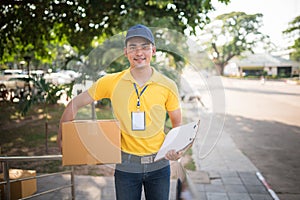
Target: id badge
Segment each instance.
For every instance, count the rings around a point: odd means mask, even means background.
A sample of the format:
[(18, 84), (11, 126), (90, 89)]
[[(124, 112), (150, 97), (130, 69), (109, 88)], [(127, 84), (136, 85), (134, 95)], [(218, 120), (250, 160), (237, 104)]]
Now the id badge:
[(131, 114), (131, 118), (132, 130), (135, 131), (141, 131), (145, 130), (145, 112), (132, 112)]

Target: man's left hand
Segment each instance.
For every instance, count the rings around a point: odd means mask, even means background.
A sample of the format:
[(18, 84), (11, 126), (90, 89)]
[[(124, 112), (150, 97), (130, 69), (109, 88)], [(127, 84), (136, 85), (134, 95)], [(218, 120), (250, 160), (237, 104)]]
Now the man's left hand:
[(183, 153), (183, 151), (176, 152), (175, 150), (170, 150), (170, 152), (169, 150), (165, 156), (165, 159), (175, 161), (182, 157)]

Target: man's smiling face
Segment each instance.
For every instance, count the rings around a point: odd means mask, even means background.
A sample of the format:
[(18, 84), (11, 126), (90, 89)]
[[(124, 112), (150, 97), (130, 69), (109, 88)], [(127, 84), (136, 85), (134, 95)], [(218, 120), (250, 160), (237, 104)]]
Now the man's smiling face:
[(156, 47), (148, 41), (148, 40), (141, 37), (133, 37), (127, 41), (127, 44), (125, 48), (124, 49), (124, 53), (126, 57), (127, 57), (130, 63), (130, 67), (135, 68), (139, 68), (143, 67), (150, 66), (150, 64), (152, 57), (156, 52)]

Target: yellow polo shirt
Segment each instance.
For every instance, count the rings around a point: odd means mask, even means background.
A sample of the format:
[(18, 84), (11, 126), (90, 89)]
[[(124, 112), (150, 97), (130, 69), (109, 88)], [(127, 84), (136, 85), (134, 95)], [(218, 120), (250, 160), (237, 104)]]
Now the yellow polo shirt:
[[(122, 151), (137, 155), (146, 155), (158, 152), (158, 151), (162, 144), (165, 136), (164, 130), (164, 126), (166, 114), (166, 111), (173, 111), (180, 108), (180, 104), (177, 86), (174, 81), (161, 74), (153, 68), (153, 73), (150, 79), (144, 86), (140, 87), (136, 82), (132, 76), (129, 68), (121, 72), (107, 75), (97, 80), (88, 90), (89, 93), (94, 100), (97, 101), (103, 98), (109, 98), (111, 101), (115, 117), (120, 121), (121, 135), (121, 145)], [(145, 130), (139, 131), (133, 131), (131, 125), (131, 120), (132, 112), (137, 112), (137, 101), (138, 97), (135, 90), (134, 83), (137, 85), (139, 95), (145, 86), (147, 87), (140, 97), (140, 111), (145, 113)]]

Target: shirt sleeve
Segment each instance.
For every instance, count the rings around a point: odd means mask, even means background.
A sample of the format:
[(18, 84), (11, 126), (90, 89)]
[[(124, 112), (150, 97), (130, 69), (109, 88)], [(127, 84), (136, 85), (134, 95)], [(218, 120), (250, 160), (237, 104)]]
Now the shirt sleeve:
[(166, 107), (167, 111), (173, 111), (178, 109), (182, 106), (180, 106), (179, 94), (178, 89), (175, 83), (173, 83), (171, 88), (170, 86), (170, 92), (169, 90), (168, 98), (166, 103)]
[(100, 100), (104, 98), (110, 98), (111, 96), (112, 86), (111, 81), (111, 77), (110, 75), (106, 75), (106, 76), (99, 78), (88, 90), (88, 92), (92, 98), (96, 101)]

